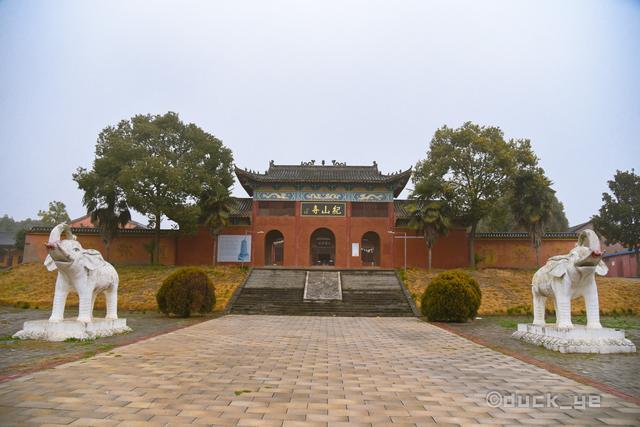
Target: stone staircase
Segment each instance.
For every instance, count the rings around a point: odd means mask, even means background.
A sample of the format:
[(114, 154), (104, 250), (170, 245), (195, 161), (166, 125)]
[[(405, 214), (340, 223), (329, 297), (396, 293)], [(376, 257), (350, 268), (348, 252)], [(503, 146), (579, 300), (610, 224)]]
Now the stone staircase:
[(404, 290), (394, 271), (386, 270), (329, 270), (340, 272), (341, 278), (342, 300), (304, 300), (305, 279), (307, 271), (300, 269), (282, 269), (254, 268), (243, 286), (233, 298), (229, 310), (231, 314), (309, 315), (325, 316), (366, 317), (387, 316), (402, 317), (415, 315), (408, 295)]

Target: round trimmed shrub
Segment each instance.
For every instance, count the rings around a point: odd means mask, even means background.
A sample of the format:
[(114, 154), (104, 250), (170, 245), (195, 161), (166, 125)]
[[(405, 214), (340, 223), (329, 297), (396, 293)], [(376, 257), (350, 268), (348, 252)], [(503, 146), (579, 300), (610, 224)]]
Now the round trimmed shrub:
[(174, 315), (180, 317), (189, 317), (192, 312), (203, 313), (207, 313), (212, 311), (215, 304), (215, 290), (211, 281), (203, 269), (190, 267), (180, 269), (172, 273), (165, 279), (156, 296), (159, 310), (167, 315)]
[(421, 304), (421, 309), (422, 313), (430, 321), (455, 322), (464, 322), (475, 317), (480, 306), (481, 300), (481, 292), (478, 284), (472, 276), (465, 272), (460, 270), (451, 270), (437, 275), (430, 283), (422, 295)]

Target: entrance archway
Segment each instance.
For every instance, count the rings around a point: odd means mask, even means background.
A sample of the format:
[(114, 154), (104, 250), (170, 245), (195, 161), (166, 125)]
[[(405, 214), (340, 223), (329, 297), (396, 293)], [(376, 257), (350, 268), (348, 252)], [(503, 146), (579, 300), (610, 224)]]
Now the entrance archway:
[(310, 261), (311, 265), (335, 265), (335, 236), (331, 230), (324, 228), (319, 228), (313, 232), (310, 238)]
[(363, 265), (372, 266), (380, 266), (380, 239), (378, 234), (372, 231), (369, 231), (362, 236), (361, 245), (361, 258)]
[(284, 237), (282, 233), (278, 230), (271, 230), (266, 234), (265, 241), (265, 266), (269, 266), (273, 265), (278, 266), (282, 266), (284, 259)]

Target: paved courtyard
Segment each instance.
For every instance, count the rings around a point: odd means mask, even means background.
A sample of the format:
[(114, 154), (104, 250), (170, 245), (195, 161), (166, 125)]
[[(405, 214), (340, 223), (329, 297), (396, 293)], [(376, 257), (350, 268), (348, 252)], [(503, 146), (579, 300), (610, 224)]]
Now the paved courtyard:
[[(258, 316), (227, 316), (127, 346), (85, 360), (64, 365), (0, 384), (0, 425), (58, 424), (71, 425), (183, 425), (194, 424), (255, 426), (425, 425), (436, 423), (448, 424), (541, 425), (640, 425), (640, 408), (632, 403), (493, 351), (413, 318), (349, 318)], [(514, 393), (522, 400), (520, 405), (511, 405), (509, 399)]]

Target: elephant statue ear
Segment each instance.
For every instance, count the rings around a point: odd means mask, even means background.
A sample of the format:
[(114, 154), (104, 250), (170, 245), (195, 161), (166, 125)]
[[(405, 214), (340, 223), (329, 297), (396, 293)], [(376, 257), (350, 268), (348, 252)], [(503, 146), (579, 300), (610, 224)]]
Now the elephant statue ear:
[(563, 257), (562, 259), (550, 261), (549, 273), (554, 277), (560, 278), (566, 274), (568, 270), (569, 260)]
[(606, 275), (608, 272), (608, 267), (604, 261), (600, 260), (596, 267), (596, 271), (595, 269), (596, 274), (600, 275), (601, 276), (606, 276)]
[(45, 259), (44, 264), (46, 267), (48, 271), (53, 271), (57, 269), (57, 267), (54, 261), (50, 255), (47, 255)]
[(82, 251), (82, 261), (85, 267), (90, 270), (94, 270), (102, 266), (105, 262), (100, 252), (96, 250), (92, 249), (87, 249)]

